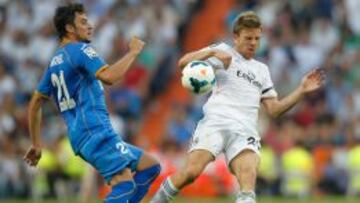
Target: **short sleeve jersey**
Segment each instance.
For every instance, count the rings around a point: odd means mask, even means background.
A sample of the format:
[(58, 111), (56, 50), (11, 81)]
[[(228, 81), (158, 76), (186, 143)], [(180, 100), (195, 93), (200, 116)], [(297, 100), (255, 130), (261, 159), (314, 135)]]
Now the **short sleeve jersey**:
[(70, 140), (76, 154), (90, 136), (99, 136), (104, 133), (109, 132), (113, 132), (110, 122), (108, 112), (106, 107), (103, 86), (96, 76), (102, 69), (108, 67), (104, 61), (90, 45), (85, 43), (78, 42), (76, 43), (69, 43), (57, 49), (52, 58), (50, 64), (44, 73), (42, 79), (38, 85), (37, 92), (48, 98), (53, 98), (62, 116), (66, 123)]

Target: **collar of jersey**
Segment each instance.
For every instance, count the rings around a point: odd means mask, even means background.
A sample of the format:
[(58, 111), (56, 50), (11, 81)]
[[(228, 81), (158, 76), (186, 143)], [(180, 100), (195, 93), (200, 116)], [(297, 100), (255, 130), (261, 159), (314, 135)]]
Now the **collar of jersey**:
[(248, 61), (252, 61), (253, 58), (247, 59), (240, 53), (237, 51), (236, 50), (234, 46), (232, 50), (236, 55), (237, 55), (243, 60)]

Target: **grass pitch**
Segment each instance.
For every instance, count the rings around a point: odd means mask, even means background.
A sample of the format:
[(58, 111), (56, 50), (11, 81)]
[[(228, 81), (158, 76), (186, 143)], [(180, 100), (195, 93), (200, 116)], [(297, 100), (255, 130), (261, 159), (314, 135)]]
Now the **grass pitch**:
[[(360, 198), (332, 197), (326, 197), (320, 198), (294, 199), (274, 197), (261, 197), (257, 199), (257, 203), (360, 203)], [(192, 198), (178, 198), (172, 203), (234, 203), (236, 199), (232, 198), (210, 199), (198, 198), (194, 199)], [(41, 201), (37, 200), (0, 200), (0, 203), (82, 203), (76, 200), (66, 199), (60, 200), (45, 200)], [(87, 203), (100, 203), (103, 201), (97, 200), (86, 202)], [(144, 203), (149, 202), (145, 200)]]
[[(344, 197), (331, 197), (311, 199), (312, 198), (302, 199), (281, 198), (277, 197), (264, 197), (262, 198), (258, 198), (257, 203), (360, 203), (360, 197), (358, 198), (352, 198), (352, 199)], [(173, 202), (176, 203), (235, 203), (235, 198), (224, 198), (222, 199), (179, 199)]]

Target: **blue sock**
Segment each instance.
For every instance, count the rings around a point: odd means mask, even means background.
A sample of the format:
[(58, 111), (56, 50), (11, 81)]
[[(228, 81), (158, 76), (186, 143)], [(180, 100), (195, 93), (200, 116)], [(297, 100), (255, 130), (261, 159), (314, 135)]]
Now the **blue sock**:
[(112, 190), (110, 194), (108, 194), (108, 195), (104, 201), (104, 203), (127, 203), (133, 196), (136, 191), (136, 186), (134, 182), (135, 181), (123, 181), (125, 182), (120, 182), (120, 183), (112, 187)]
[(149, 188), (152, 183), (156, 178), (159, 175), (161, 168), (159, 164), (157, 164), (153, 166), (142, 171), (137, 172), (134, 177), (134, 180), (136, 184), (137, 188), (136, 192), (130, 200), (129, 202), (132, 203), (137, 203), (141, 201), (148, 191)]

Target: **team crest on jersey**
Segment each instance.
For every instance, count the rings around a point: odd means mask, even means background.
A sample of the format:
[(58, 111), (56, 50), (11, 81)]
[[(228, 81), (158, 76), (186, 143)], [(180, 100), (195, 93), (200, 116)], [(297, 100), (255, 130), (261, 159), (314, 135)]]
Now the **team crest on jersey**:
[(54, 56), (51, 61), (50, 66), (50, 67), (61, 64), (64, 62), (63, 59), (63, 58), (62, 54), (61, 54)]
[(249, 82), (251, 84), (259, 88), (263, 87), (262, 86), (262, 85), (258, 80), (257, 82), (256, 77), (254, 73), (250, 71), (246, 72), (248, 73), (241, 71), (243, 70), (238, 70), (237, 72), (237, 76), (242, 78)]
[(97, 52), (91, 47), (89, 46), (84, 49), (83, 50), (83, 51), (88, 57), (92, 59), (93, 58), (98, 56)]
[(196, 136), (193, 140), (194, 145), (195, 144), (198, 144), (199, 140), (198, 136), (197, 138)]

